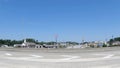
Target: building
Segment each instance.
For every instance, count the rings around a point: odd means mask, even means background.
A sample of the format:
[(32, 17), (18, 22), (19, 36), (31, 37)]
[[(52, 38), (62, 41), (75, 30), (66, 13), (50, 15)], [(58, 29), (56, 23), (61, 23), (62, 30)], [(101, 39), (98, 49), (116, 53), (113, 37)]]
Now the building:
[(10, 46), (6, 45), (1, 45), (2, 48), (8, 48)]
[(40, 45), (39, 45), (35, 43), (30, 42), (26, 42), (26, 38), (22, 44), (14, 44), (14, 47), (21, 48), (42, 48), (44, 46)]
[(43, 45), (43, 48), (58, 48), (58, 45)]
[(101, 41), (97, 41), (95, 42), (89, 42), (88, 46), (92, 47), (96, 47), (94, 48), (99, 47), (103, 47), (103, 46), (105, 43)]
[(113, 45), (120, 46), (120, 41), (116, 41), (111, 44)]

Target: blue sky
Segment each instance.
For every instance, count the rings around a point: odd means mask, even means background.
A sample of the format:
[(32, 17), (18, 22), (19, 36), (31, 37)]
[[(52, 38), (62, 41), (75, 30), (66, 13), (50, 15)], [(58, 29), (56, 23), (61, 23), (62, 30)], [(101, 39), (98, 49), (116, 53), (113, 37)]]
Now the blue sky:
[(61, 41), (74, 41), (81, 42), (82, 37), (83, 38), (87, 41), (95, 41), (95, 40), (99, 41), (111, 38), (112, 35), (116, 36), (120, 36), (120, 26), (119, 28), (120, 22), (120, 0), (0, 0), (0, 38), (5, 39), (16, 39), (33, 38), (37, 39), (40, 41), (54, 41), (54, 36), (57, 35), (58, 35), (58, 40)]

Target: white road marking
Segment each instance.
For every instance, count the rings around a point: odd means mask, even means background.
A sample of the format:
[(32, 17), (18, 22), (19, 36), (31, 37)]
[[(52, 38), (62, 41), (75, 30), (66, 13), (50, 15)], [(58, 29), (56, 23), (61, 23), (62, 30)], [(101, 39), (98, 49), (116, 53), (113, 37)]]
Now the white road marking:
[(9, 53), (5, 53), (5, 55), (10, 56), (11, 56), (13, 55)]
[(102, 58), (106, 59), (109, 58), (110, 58), (114, 56), (113, 54), (109, 55), (106, 56)]
[(23, 61), (21, 60), (27, 61), (31, 61), (44, 62), (63, 62), (67, 63), (72, 62), (84, 62), (97, 61), (104, 60), (106, 59), (100, 58), (93, 58), (81, 59), (77, 59), (69, 60), (65, 61), (67, 60), (55, 59), (37, 59), (25, 57), (17, 58), (19, 57), (6, 57), (6, 59), (15, 60), (19, 60)]
[(32, 57), (41, 58), (44, 56), (35, 55), (31, 55)]
[(100, 56), (104, 55), (103, 56), (107, 54), (92, 54), (93, 55)]
[(66, 57), (68, 57), (60, 60), (70, 60), (79, 58), (79, 56), (75, 56), (67, 55), (62, 55), (60, 56)]
[[(41, 59), (38, 59), (39, 57), (43, 57), (43, 56), (39, 56), (39, 55), (31, 55), (32, 57), (5, 57), (6, 59), (10, 59), (10, 60), (21, 60), (21, 61), (24, 60), (24, 61), (37, 61), (37, 62), (65, 62), (65, 63), (68, 63), (68, 62), (91, 62), (91, 61), (102, 61), (102, 60), (105, 60), (109, 58), (112, 58), (112, 59), (117, 59), (117, 58), (111, 56), (114, 56), (114, 54), (108, 55), (104, 57), (99, 57), (99, 58), (83, 58), (81, 59), (81, 58), (79, 58), (79, 56), (72, 56), (72, 55), (59, 55), (65, 58), (60, 59), (62, 58), (54, 59), (54, 58), (50, 58), (50, 59), (44, 59), (44, 58)], [(8, 54), (6, 53), (6, 55), (12, 55), (8, 53)], [(34, 57), (34, 58), (33, 58)]]

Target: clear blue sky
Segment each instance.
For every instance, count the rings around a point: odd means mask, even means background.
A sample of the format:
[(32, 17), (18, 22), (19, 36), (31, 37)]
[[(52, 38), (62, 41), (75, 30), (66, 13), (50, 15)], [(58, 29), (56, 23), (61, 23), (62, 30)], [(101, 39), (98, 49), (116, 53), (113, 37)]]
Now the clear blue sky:
[(120, 0), (0, 0), (0, 38), (5, 39), (16, 39), (33, 38), (37, 39), (40, 41), (54, 41), (54, 37), (57, 33), (58, 35), (58, 40), (61, 41), (76, 41), (81, 42), (82, 37), (83, 38), (88, 41), (101, 40), (103, 40), (111, 38), (112, 35), (116, 36), (120, 36)]

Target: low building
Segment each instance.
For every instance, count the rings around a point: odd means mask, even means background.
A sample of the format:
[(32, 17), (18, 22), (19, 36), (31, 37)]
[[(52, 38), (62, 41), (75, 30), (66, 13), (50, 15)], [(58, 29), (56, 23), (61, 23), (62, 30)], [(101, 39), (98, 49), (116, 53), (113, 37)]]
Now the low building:
[(104, 43), (105, 42), (96, 41), (98, 42), (89, 42), (88, 46), (96, 48), (97, 47), (103, 47)]
[(10, 46), (6, 45), (1, 45), (2, 48), (8, 48)]
[(15, 49), (16, 48), (19, 48), (24, 47), (20, 44), (14, 44)]
[(35, 43), (30, 42), (26, 42), (26, 40), (23, 40), (25, 41), (21, 44), (14, 44), (14, 47), (23, 48), (43, 48), (43, 46), (41, 45), (39, 45)]
[(64, 46), (68, 45), (67, 44), (66, 42), (60, 42), (59, 45)]
[(82, 45), (75, 45), (71, 46), (68, 46), (67, 49), (76, 48), (82, 48)]
[(120, 41), (116, 41), (111, 44), (114, 45), (120, 46)]
[(43, 45), (43, 48), (58, 48), (58, 45)]
[(34, 43), (28, 42), (24, 42), (21, 46), (29, 48), (35, 48), (36, 46), (36, 44)]

